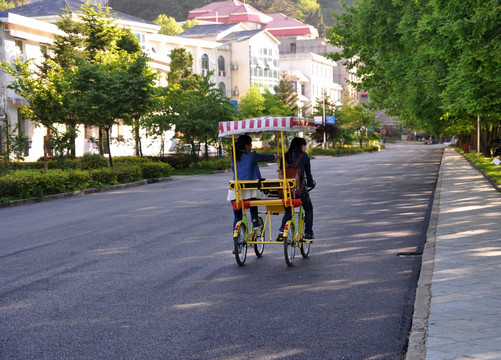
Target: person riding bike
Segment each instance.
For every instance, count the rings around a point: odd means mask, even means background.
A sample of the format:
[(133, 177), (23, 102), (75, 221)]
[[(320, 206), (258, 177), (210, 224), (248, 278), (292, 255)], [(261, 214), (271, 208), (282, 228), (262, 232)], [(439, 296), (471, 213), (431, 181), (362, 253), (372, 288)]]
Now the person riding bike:
[[(306, 152), (306, 146), (307, 144), (305, 139), (300, 137), (295, 137), (292, 141), (288, 150), (285, 154), (285, 161), (289, 164), (296, 164), (299, 157), (300, 159), (296, 166), (301, 172), (301, 179), (306, 179), (306, 187), (304, 187), (300, 197), (305, 215), (304, 230), (304, 238), (309, 240), (314, 239), (313, 226), (313, 206), (309, 195), (308, 188), (314, 187), (316, 183), (312, 178), (310, 160)], [(292, 217), (292, 212), (290, 207), (286, 207), (279, 233), (277, 241), (283, 240), (283, 232), (286, 224)], [(283, 168), (283, 164), (281, 164), (281, 168)]]
[[(235, 146), (237, 172), (239, 180), (258, 180), (262, 178), (259, 168), (258, 162), (267, 162), (276, 160), (276, 154), (261, 154), (251, 151), (252, 147), (252, 140), (250, 136), (246, 135), (241, 135), (238, 139)], [(255, 229), (262, 229), (263, 225), (258, 222), (258, 206), (251, 206), (250, 210), (253, 227)], [(242, 195), (244, 200), (253, 199), (259, 199), (261, 196), (261, 190), (243, 190)], [(236, 224), (243, 219), (243, 212), (241, 208), (234, 211), (234, 217), (233, 228), (235, 228)], [(227, 200), (230, 201), (235, 202), (235, 193), (233, 190), (229, 190)], [(231, 165), (233, 172), (233, 180), (235, 180), (234, 162), (231, 159)]]

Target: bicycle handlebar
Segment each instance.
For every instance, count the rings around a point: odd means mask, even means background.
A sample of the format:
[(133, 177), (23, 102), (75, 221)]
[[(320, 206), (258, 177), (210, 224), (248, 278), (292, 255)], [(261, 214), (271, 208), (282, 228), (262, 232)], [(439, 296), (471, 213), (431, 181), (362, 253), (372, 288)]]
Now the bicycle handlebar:
[(313, 179), (313, 183), (312, 185), (308, 187), (308, 185), (306, 188), (308, 192), (309, 192), (315, 188), (316, 184), (316, 183)]

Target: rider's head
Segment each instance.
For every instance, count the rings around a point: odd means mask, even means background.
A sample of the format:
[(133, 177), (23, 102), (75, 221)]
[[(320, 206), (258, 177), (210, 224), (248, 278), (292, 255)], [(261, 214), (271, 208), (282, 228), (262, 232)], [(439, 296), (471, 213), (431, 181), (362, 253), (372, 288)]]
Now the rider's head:
[(236, 157), (237, 161), (239, 161), (241, 157), (242, 151), (244, 151), (246, 146), (246, 145), (250, 145), (252, 144), (252, 140), (250, 136), (244, 134), (239, 137), (235, 146), (236, 153)]
[(299, 154), (305, 153), (304, 152), (302, 146), (306, 146), (306, 140), (303, 138), (299, 137), (295, 137), (291, 142), (290, 146), (289, 151), (292, 152)]

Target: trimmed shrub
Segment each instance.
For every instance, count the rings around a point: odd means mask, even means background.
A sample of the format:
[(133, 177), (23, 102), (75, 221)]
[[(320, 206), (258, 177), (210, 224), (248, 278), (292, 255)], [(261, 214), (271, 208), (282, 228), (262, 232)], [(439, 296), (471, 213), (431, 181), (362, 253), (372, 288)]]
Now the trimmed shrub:
[(121, 166), (119, 167), (98, 169), (90, 170), (90, 172), (93, 182), (96, 186), (111, 185), (115, 185), (120, 183), (124, 183), (137, 181), (142, 179), (142, 174), (141, 170), (139, 166)]
[(90, 171), (80, 170), (69, 171), (68, 176), (67, 191), (71, 191), (80, 190), (84, 189), (89, 188), (92, 180), (91, 175), (89, 172)]
[(141, 169), (143, 178), (157, 178), (166, 177), (170, 176), (173, 170), (172, 166), (167, 163), (151, 161), (147, 163), (141, 164)]
[(175, 169), (184, 169), (190, 167), (191, 164), (199, 161), (199, 157), (194, 157), (189, 154), (177, 153), (179, 154), (173, 154), (173, 155), (160, 158), (156, 158), (161, 161), (166, 162), (170, 165)]
[(46, 174), (42, 172), (32, 171), (25, 171), (21, 170), (0, 178), (0, 192), (2, 195), (2, 201), (14, 199), (23, 199), (35, 197), (41, 197), (49, 195), (84, 189), (89, 187), (91, 180), (90, 174), (86, 171), (79, 170), (71, 171), (65, 171), (58, 169), (51, 170)]
[(198, 162), (190, 164), (189, 168), (192, 169), (202, 169), (221, 170), (225, 170), (230, 168), (231, 167), (230, 163), (230, 159), (227, 157), (223, 158), (216, 158), (208, 160), (202, 160)]
[(130, 156), (120, 156), (122, 157), (117, 157), (113, 158), (113, 163), (116, 165), (121, 165), (119, 166), (126, 165), (139, 165), (147, 163), (152, 161), (152, 160), (146, 157)]
[(109, 161), (103, 156), (99, 154), (94, 154), (86, 153), (85, 155), (78, 159), (78, 167), (83, 170), (87, 170), (96, 169), (107, 167), (109, 166)]

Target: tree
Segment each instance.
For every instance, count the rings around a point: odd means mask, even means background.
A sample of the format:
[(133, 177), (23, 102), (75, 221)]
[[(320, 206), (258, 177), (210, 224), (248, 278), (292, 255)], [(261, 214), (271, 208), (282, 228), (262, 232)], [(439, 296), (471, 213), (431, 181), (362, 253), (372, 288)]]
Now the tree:
[(24, 153), (25, 147), (28, 139), (16, 126), (13, 130), (10, 124), (6, 126), (0, 126), (0, 160), (3, 166), (7, 168), (9, 162), (12, 156), (13, 156), (16, 161), (20, 161), (24, 160)]
[(289, 0), (254, 0), (251, 2), (249, 2), (253, 7), (262, 12), (266, 14), (279, 12), (289, 17), (297, 18), (298, 12), (296, 7), (293, 1)]
[(169, 74), (168, 72), (167, 79), (169, 84), (178, 84), (181, 80), (190, 78), (194, 76), (193, 72), (191, 71), (191, 67), (193, 63), (193, 58), (192, 54), (188, 52), (185, 48), (177, 48), (171, 51), (170, 57), (171, 61)]
[(104, 130), (106, 143), (108, 150), (110, 166), (113, 166), (110, 144), (110, 130), (117, 120), (127, 118), (131, 116), (132, 103), (137, 102), (137, 92), (130, 88), (137, 79), (134, 73), (136, 65), (141, 69), (144, 58), (140, 56), (134, 57), (124, 52), (116, 51), (97, 56), (95, 61), (83, 58), (79, 59), (78, 69), (74, 75), (72, 83), (73, 97), (70, 107), (80, 121), (87, 125), (98, 126)]
[(365, 139), (366, 145), (367, 145), (369, 137), (369, 132), (374, 132), (374, 128), (379, 125), (379, 122), (375, 120), (375, 114), (367, 111), (362, 105), (358, 105), (354, 106), (344, 106), (339, 113), (338, 123), (344, 127), (356, 133), (359, 143), (361, 148)]
[[(325, 111), (325, 116), (330, 116), (334, 115), (338, 119), (338, 111), (335, 103), (330, 97), (325, 90), (323, 90), (322, 97), (318, 99), (314, 107), (312, 116), (323, 116)], [(326, 136), (326, 140), (328, 144), (335, 144), (336, 140), (340, 134), (345, 134), (341, 131), (339, 131), (338, 125), (325, 124), (317, 125), (315, 131), (313, 135), (313, 139), (318, 143), (322, 144), (324, 132)]]
[(116, 44), (118, 49), (120, 49), (124, 50), (128, 53), (131, 54), (142, 53), (142, 49), (138, 39), (137, 38), (131, 31), (130, 29), (122, 29), (120, 36), (120, 38), (118, 39)]
[(124, 90), (128, 98), (128, 108), (123, 117), (124, 121), (132, 126), (135, 142), (136, 156), (142, 156), (142, 150), (140, 133), (141, 119), (149, 113), (154, 106), (155, 82), (156, 76), (148, 65), (149, 58), (142, 53), (137, 53), (130, 56), (132, 60), (129, 64), (127, 75), (124, 80)]
[(174, 17), (171, 17), (164, 14), (160, 14), (153, 22), (161, 26), (160, 30), (157, 32), (160, 34), (169, 35), (173, 36), (178, 34), (182, 32), (183, 30), (181, 26), (179, 25)]
[(288, 108), (285, 103), (281, 101), (277, 95), (270, 93), (269, 89), (265, 89), (263, 96), (264, 100), (263, 105), (264, 108), (263, 115), (278, 116), (291, 116), (296, 114)]
[(8, 10), (15, 7), (15, 4), (12, 2), (5, 0), (0, 0), (0, 11)]
[[(363, 81), (358, 85), (370, 93), (372, 108), (388, 109), (388, 114), (398, 117), (404, 126), (429, 132), (434, 135), (467, 135), (474, 127), (477, 116), (483, 116), (483, 132), (495, 132), (500, 120), (501, 100), (493, 95), (501, 84), (499, 73), (501, 54), (499, 26), (501, 19), (498, 0), (480, 2), (471, 0), (446, 2), (438, 0), (428, 0), (413, 2), (398, 0), (387, 2), (371, 0), (360, 0), (355, 7), (347, 7), (347, 12), (336, 16), (338, 22), (329, 32), (330, 43), (343, 47), (342, 57), (350, 70), (354, 70)], [(338, 59), (337, 55), (331, 55), (332, 59)]]
[[(67, 124), (72, 117), (69, 108), (68, 94), (70, 94), (69, 86), (68, 73), (62, 70), (63, 69), (53, 61), (48, 58), (42, 67), (34, 67), (31, 60), (23, 63), (18, 58), (14, 63), (4, 62), (1, 64), (2, 68), (12, 76), (14, 80), (7, 86), (25, 99), (29, 105), (22, 108), (23, 114), (37, 124), (45, 126), (50, 132), (57, 133), (60, 131), (56, 124)], [(47, 152), (44, 145), (44, 167), (47, 172)]]
[(187, 19), (182, 27), (183, 30), (186, 30), (192, 27), (197, 25), (201, 25), (201, 21), (200, 23), (197, 19)]
[(122, 37), (122, 32), (114, 22), (114, 20), (110, 13), (110, 8), (108, 7), (103, 8), (100, 4), (95, 6), (88, 2), (83, 4), (79, 14), (82, 23), (81, 31), (84, 36), (83, 39), (84, 51), (89, 59), (94, 60), (99, 53), (113, 51), (116, 47), (116, 43)]
[(299, 109), (298, 104), (298, 97), (293, 82), (284, 71), (280, 76), (278, 85), (275, 88), (276, 97), (284, 104), (289, 111), (289, 115), (297, 115)]
[[(209, 82), (209, 76), (204, 77), (189, 71), (192, 64), (192, 56), (184, 49), (175, 49), (171, 54), (171, 70), (168, 75), (169, 83), (167, 87), (159, 88), (156, 98), (156, 108), (151, 117), (144, 119), (143, 124), (151, 135), (161, 136), (165, 131), (174, 129), (182, 142), (191, 145), (193, 156), (197, 154), (197, 144), (202, 143), (206, 144), (217, 139), (218, 129), (218, 122), (232, 119), (234, 115), (234, 107), (228, 98), (224, 96), (223, 90), (215, 88), (215, 84)], [(207, 146), (206, 147), (206, 157), (208, 157)]]
[(252, 85), (248, 90), (246, 94), (241, 98), (239, 105), (238, 114), (239, 118), (243, 119), (257, 117), (264, 115), (265, 107), (265, 99), (256, 85)]

